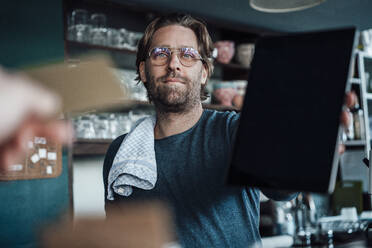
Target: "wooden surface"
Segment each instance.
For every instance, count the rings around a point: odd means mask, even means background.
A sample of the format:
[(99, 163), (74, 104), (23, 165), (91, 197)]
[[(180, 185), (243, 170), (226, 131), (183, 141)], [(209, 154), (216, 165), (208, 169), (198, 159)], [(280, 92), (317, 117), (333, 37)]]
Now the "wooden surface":
[(104, 155), (112, 141), (111, 139), (79, 139), (74, 143), (73, 148), (73, 154), (74, 156), (85, 155)]
[(57, 177), (61, 174), (62, 170), (62, 149), (61, 145), (57, 144), (53, 144), (49, 142), (43, 137), (35, 137), (33, 141), (29, 141), (28, 145), (29, 145), (26, 158), (24, 161), (18, 164), (11, 165), (6, 173), (0, 173), (0, 180), (22, 180), (27, 179), (50, 178)]

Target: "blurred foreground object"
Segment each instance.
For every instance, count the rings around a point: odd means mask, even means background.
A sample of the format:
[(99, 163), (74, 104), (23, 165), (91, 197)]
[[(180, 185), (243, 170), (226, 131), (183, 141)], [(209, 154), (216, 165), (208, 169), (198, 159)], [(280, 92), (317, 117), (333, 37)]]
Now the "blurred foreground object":
[(1, 121), (0, 126), (0, 170), (5, 171), (11, 164), (21, 164), (26, 154), (28, 142), (36, 136), (45, 138), (51, 142), (65, 144), (72, 142), (73, 131), (71, 124), (58, 119), (62, 113), (70, 116), (80, 114), (87, 111), (105, 110), (111, 108), (117, 108), (130, 103), (126, 93), (120, 87), (120, 81), (113, 73), (111, 69), (113, 65), (108, 57), (101, 55), (91, 55), (72, 60), (30, 67), (23, 70), (24, 75), (12, 74), (0, 71), (0, 101), (4, 107), (0, 112)]
[(60, 109), (61, 103), (59, 96), (46, 89), (30, 79), (24, 76), (18, 74), (14, 74), (4, 71), (0, 68), (0, 103), (4, 106), (0, 111), (0, 145), (0, 171), (6, 171), (10, 165), (21, 162), (26, 154), (28, 141), (32, 140), (36, 136), (41, 136), (47, 138), (52, 142), (64, 144), (71, 142), (72, 138), (72, 128), (70, 124), (64, 121), (55, 119)]
[(78, 219), (73, 224), (70, 222), (61, 223), (46, 229), (42, 236), (42, 243), (44, 248), (65, 247), (76, 248), (85, 247), (108, 248), (112, 247), (141, 248), (152, 248), (179, 247), (176, 245), (172, 245), (174, 241), (174, 234), (170, 214), (167, 208), (161, 202), (142, 202), (138, 203), (132, 203), (119, 206), (114, 206), (115, 210), (109, 212), (111, 213), (106, 220), (94, 219)]
[(42, 85), (58, 94), (62, 100), (62, 109), (63, 113), (68, 113), (74, 115), (89, 111), (104, 110), (124, 105), (125, 101), (129, 99), (128, 93), (120, 87), (120, 81), (111, 69), (114, 65), (109, 57), (102, 55), (91, 55), (64, 62), (29, 68), (24, 72), (33, 79), (39, 81)]

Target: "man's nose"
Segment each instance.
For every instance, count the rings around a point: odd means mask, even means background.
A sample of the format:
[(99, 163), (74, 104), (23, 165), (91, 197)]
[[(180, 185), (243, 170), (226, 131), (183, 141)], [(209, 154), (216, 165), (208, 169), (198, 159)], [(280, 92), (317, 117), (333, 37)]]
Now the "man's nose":
[(175, 70), (179, 71), (181, 68), (181, 64), (176, 52), (173, 52), (170, 57), (168, 63), (168, 68), (171, 70)]

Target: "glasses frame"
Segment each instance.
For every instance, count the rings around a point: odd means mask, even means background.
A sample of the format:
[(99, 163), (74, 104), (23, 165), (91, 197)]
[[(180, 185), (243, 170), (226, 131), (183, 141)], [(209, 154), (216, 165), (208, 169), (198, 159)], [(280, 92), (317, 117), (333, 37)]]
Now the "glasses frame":
[[(149, 50), (148, 57), (151, 61), (151, 55), (154, 50), (154, 49), (159, 48), (163, 49), (165, 48), (169, 50), (170, 52), (170, 56), (165, 60), (164, 64), (159, 64), (156, 66), (161, 66), (165, 65), (169, 63), (173, 53), (176, 52), (177, 57), (181, 64), (186, 67), (191, 67), (195, 65), (198, 60), (202, 61), (203, 64), (204, 62), (204, 60), (200, 54), (197, 50), (191, 47), (172, 48), (168, 47), (154, 47)], [(198, 58), (192, 59), (196, 62), (191, 65), (185, 65), (182, 61), (182, 60), (179, 56), (180, 52), (181, 54), (181, 49), (185, 49), (185, 48), (189, 49), (195, 52), (198, 56)]]

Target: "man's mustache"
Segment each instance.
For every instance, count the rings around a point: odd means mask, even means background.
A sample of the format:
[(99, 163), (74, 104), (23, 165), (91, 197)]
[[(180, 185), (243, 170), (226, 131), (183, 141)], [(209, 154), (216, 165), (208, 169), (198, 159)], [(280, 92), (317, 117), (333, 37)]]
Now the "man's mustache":
[(184, 83), (189, 81), (188, 79), (179, 75), (178, 73), (172, 71), (163, 76), (159, 78), (158, 78), (157, 82), (158, 81), (164, 82), (170, 79), (176, 79), (181, 82)]

